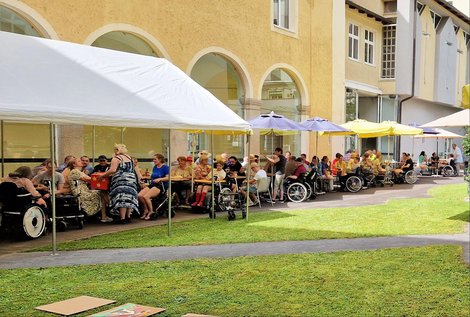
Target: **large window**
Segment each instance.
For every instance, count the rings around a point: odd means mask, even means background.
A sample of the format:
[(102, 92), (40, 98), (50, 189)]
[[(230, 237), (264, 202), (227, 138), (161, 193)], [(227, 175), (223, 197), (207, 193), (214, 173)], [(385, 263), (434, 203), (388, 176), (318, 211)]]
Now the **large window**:
[[(273, 111), (290, 119), (296, 121), (301, 121), (300, 110), (301, 102), (298, 88), (294, 80), (287, 72), (282, 69), (274, 69), (267, 77), (264, 82), (262, 89), (262, 100), (261, 113), (269, 113)], [(291, 151), (293, 155), (300, 155), (300, 134), (294, 134), (290, 133), (290, 135), (279, 136), (265, 135), (260, 135), (260, 154), (271, 154), (273, 148), (280, 147), (285, 151)]]
[(350, 23), (349, 26), (349, 34), (348, 57), (352, 59), (357, 60), (359, 59), (359, 28), (357, 25)]
[[(208, 90), (223, 103), (240, 116), (244, 118), (244, 112), (245, 90), (241, 78), (234, 65), (227, 59), (219, 54), (209, 53), (199, 59), (191, 71), (191, 78)], [(233, 135), (225, 135), (221, 136), (215, 136), (214, 143), (215, 146), (214, 151), (216, 155), (224, 152), (241, 158), (243, 154), (243, 136)], [(200, 137), (198, 142), (197, 149), (204, 150), (210, 150), (210, 136)]]
[(385, 79), (395, 79), (395, 60), (396, 38), (396, 25), (388, 25), (383, 27), (383, 34), (382, 57), (382, 72), (381, 77)]
[(365, 31), (365, 52), (364, 50), (365, 55), (364, 57), (365, 63), (373, 65), (374, 63), (374, 33), (370, 31), (366, 30)]
[(291, 27), (291, 23), (290, 19), (291, 13), (290, 4), (290, 0), (273, 0), (273, 24), (279, 27), (285, 28), (286, 29), (290, 29)]
[[(49, 126), (41, 124), (33, 124), (13, 123), (5, 122), (3, 125), (3, 134), (0, 134), (2, 140), (1, 144), (2, 160), (4, 164), (2, 170), (4, 176), (18, 167), (25, 165), (32, 167), (39, 165), (41, 161), (50, 156)], [(25, 35), (41, 37), (40, 33), (28, 21), (12, 10), (6, 7), (0, 6), (0, 31), (15, 33)]]
[(105, 48), (125, 52), (143, 55), (158, 56), (157, 54), (149, 44), (142, 39), (137, 36), (130, 33), (118, 31), (114, 31), (104, 34), (97, 39), (90, 45), (97, 47)]
[(10, 9), (0, 6), (0, 31), (2, 31), (32, 36), (41, 37), (38, 31), (26, 20)]

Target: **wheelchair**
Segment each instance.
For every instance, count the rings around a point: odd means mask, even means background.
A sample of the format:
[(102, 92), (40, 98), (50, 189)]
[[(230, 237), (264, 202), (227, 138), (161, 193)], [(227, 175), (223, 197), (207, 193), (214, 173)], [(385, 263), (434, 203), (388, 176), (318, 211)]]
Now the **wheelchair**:
[(24, 238), (35, 239), (45, 233), (48, 220), (47, 211), (43, 206), (37, 204), (31, 194), (22, 189), (19, 189), (14, 183), (8, 182), (0, 183), (0, 228), (3, 230), (22, 234)]
[(242, 218), (246, 218), (246, 213), (242, 207), (241, 195), (237, 192), (233, 192), (228, 188), (221, 188), (217, 194), (216, 199), (216, 211), (226, 211), (228, 220), (231, 221), (236, 219), (236, 211), (241, 210), (242, 212)]
[(176, 192), (172, 192), (171, 196), (172, 202), (171, 211), (169, 214), (168, 209), (168, 205), (169, 197), (168, 190), (163, 186), (160, 187), (161, 191), (158, 196), (151, 199), (153, 208), (153, 212), (150, 218), (156, 220), (158, 217), (167, 216), (170, 214), (172, 219), (176, 214), (175, 209), (175, 204), (174, 203), (176, 200), (177, 193)]
[(394, 183), (399, 184), (401, 184), (406, 183), (411, 185), (416, 183), (417, 182), (419, 177), (419, 173), (417, 170), (413, 169), (402, 173), (394, 178)]
[(305, 201), (309, 199), (316, 199), (317, 195), (317, 183), (319, 179), (318, 172), (315, 168), (309, 172), (301, 176), (297, 179), (289, 179), (289, 184), (287, 185), (286, 194), (287, 198), (291, 201), (297, 203)]
[[(71, 225), (75, 225), (79, 229), (83, 229), (85, 216), (83, 212), (80, 209), (80, 198), (72, 195), (66, 195), (62, 196), (56, 196), (56, 222), (58, 231), (64, 231)], [(51, 189), (51, 181), (44, 181), (43, 184)], [(46, 200), (47, 206), (52, 206), (50, 198)], [(49, 215), (51, 219), (53, 215)]]

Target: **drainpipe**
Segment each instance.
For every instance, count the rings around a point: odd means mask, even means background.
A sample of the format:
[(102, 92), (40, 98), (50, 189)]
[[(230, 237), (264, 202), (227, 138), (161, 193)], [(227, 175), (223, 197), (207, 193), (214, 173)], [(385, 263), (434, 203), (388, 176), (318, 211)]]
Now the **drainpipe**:
[[(416, 24), (417, 16), (416, 12), (417, 6), (417, 0), (414, 1), (413, 16), (413, 31), (412, 54), (412, 76), (411, 91), (411, 95), (399, 101), (397, 112), (397, 122), (402, 124), (402, 111), (403, 103), (415, 97), (415, 75), (416, 53)], [(395, 150), (394, 157), (395, 155), (395, 160), (399, 160), (401, 151), (400, 144), (400, 136), (396, 136), (396, 141), (394, 145), (395, 146)]]

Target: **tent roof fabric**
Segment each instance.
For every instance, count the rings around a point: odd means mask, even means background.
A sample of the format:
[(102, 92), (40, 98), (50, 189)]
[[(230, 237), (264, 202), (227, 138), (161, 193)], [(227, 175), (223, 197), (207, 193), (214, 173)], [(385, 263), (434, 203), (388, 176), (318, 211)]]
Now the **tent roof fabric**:
[(445, 116), (435, 120), (422, 125), (421, 127), (461, 127), (470, 126), (470, 109), (465, 109), (447, 116)]
[(11, 121), (130, 127), (193, 130), (240, 131), (248, 133), (252, 130), (249, 124), (178, 68), (165, 59), (127, 53), (66, 42), (38, 38), (4, 32), (0, 33), (0, 119)]
[(391, 135), (393, 129), (389, 126), (381, 125), (381, 124), (361, 119), (357, 119), (340, 125), (341, 126), (352, 131), (357, 134), (359, 138), (372, 138)]

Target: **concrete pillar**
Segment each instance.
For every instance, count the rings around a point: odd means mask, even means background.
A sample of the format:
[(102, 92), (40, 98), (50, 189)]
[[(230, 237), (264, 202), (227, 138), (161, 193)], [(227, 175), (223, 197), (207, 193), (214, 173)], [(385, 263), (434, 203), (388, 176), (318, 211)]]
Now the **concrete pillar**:
[[(308, 158), (310, 151), (310, 145), (309, 143), (312, 133), (308, 131), (302, 131), (301, 133), (300, 152), (302, 153), (306, 153)], [(300, 122), (302, 122), (310, 118), (310, 110), (311, 106), (307, 105), (302, 105), (297, 107), (298, 112), (299, 110), (300, 116)]]
[(74, 155), (75, 157), (79, 157), (84, 154), (84, 126), (80, 125), (58, 125), (57, 128), (57, 146), (58, 164), (63, 163), (63, 160), (66, 155)]
[[(262, 101), (258, 99), (250, 98), (245, 99), (245, 120), (249, 121), (250, 120), (255, 118), (261, 114), (261, 109)], [(260, 134), (258, 129), (254, 129), (253, 134), (250, 138), (250, 153), (255, 154), (259, 154), (260, 150)], [(247, 153), (248, 148), (245, 148), (245, 153)]]
[(175, 130), (171, 130), (170, 134), (171, 146), (171, 161), (175, 161), (177, 157), (182, 155), (187, 157), (188, 153), (187, 146), (188, 140), (187, 132)]

